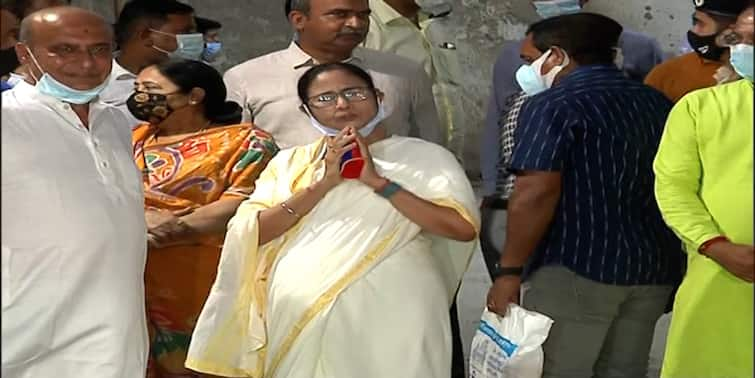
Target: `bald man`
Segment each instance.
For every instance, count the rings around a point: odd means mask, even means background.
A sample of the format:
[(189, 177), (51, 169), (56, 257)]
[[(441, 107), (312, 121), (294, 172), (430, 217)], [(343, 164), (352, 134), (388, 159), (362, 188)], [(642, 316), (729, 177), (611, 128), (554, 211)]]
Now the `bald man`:
[(144, 303), (143, 273), (146, 255), (146, 233), (140, 175), (132, 160), (128, 121), (122, 112), (97, 100), (111, 70), (112, 54), (112, 32), (99, 16), (79, 8), (59, 7), (42, 10), (27, 17), (22, 23), (16, 51), (20, 61), (30, 68), (31, 83), (22, 82), (2, 94), (2, 207), (2, 377), (7, 378), (59, 378), (78, 377), (117, 378), (144, 377), (148, 350)]

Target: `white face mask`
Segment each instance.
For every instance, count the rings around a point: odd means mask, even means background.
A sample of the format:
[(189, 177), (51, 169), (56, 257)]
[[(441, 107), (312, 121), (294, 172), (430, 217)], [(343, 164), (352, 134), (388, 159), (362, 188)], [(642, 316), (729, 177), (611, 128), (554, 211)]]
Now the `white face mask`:
[(75, 104), (87, 104), (97, 97), (107, 86), (109, 83), (108, 77), (99, 85), (94, 88), (86, 90), (80, 90), (72, 88), (55, 79), (52, 75), (44, 71), (31, 51), (27, 46), (27, 50), (32, 62), (41, 73), (41, 77), (37, 78), (30, 69), (29, 72), (36, 82), (35, 87), (39, 92), (57, 99), (64, 102)]
[[(372, 133), (379, 124), (381, 122), (386, 119), (388, 115), (382, 102), (383, 101), (379, 101), (377, 114), (361, 128), (358, 131), (362, 137), (366, 137)], [(329, 127), (324, 125), (317, 120), (306, 105), (304, 105), (304, 109), (310, 120), (312, 126), (326, 136), (336, 136), (341, 130)]]
[(204, 38), (203, 34), (199, 33), (174, 34), (152, 29), (149, 29), (153, 32), (160, 34), (172, 36), (176, 39), (177, 47), (175, 51), (167, 51), (156, 46), (151, 46), (156, 50), (162, 52), (172, 59), (182, 59), (198, 61), (201, 59), (205, 46)]
[(560, 65), (553, 68), (545, 75), (541, 74), (542, 67), (552, 52), (551, 48), (529, 65), (522, 65), (516, 73), (516, 79), (522, 90), (530, 96), (533, 96), (551, 88), (557, 76), (570, 62), (568, 55), (565, 51), (561, 50), (564, 55), (564, 60)]

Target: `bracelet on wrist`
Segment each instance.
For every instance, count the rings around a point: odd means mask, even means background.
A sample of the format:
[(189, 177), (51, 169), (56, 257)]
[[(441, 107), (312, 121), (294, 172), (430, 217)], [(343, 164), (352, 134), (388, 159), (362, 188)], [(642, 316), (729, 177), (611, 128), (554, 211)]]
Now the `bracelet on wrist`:
[(403, 188), (396, 183), (390, 180), (386, 180), (387, 182), (376, 190), (375, 189), (375, 193), (386, 199), (389, 199), (399, 191)]
[(709, 249), (713, 244), (715, 244), (719, 242), (728, 242), (729, 240), (727, 237), (723, 236), (718, 236), (713, 238), (706, 241), (699, 247), (698, 252), (704, 255)]
[(524, 271), (524, 267), (520, 266), (516, 267), (501, 267), (500, 263), (496, 263), (493, 269), (492, 275), (494, 280), (500, 277), (505, 276), (516, 276), (518, 277), (522, 275)]
[(283, 202), (281, 202), (280, 207), (284, 210), (289, 214), (297, 218), (298, 219), (302, 218), (301, 217), (299, 214), (290, 207), (288, 205), (285, 201)]

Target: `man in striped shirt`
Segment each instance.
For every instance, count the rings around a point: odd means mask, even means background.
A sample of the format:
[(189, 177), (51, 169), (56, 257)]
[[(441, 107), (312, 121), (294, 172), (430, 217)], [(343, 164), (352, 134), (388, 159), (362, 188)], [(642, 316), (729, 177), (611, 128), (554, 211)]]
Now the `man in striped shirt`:
[(679, 241), (665, 225), (654, 199), (652, 163), (671, 104), (661, 93), (625, 77), (612, 62), (622, 27), (610, 18), (594, 14), (580, 13), (547, 19), (530, 26), (521, 54), (530, 64), (521, 67), (516, 79), (524, 90), (534, 95), (522, 106), (511, 165), (517, 176), (510, 201), (505, 244), (493, 286), (488, 296), (488, 308), (502, 315), (506, 314), (507, 304), (518, 302), (523, 266), (530, 260), (529, 288), (523, 301), (524, 307), (550, 316), (555, 322), (544, 345), (545, 359), (543, 377), (645, 377), (655, 323), (663, 312), (673, 284), (678, 280), (682, 256)]

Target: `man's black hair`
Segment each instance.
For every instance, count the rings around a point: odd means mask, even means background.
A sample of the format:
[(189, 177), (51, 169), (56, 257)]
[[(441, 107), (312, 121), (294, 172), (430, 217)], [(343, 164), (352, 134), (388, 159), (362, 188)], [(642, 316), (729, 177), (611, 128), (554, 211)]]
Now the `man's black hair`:
[(197, 26), (197, 32), (204, 34), (208, 31), (212, 30), (221, 29), (222, 25), (220, 22), (213, 20), (201, 17), (195, 17), (195, 21)]
[(310, 6), (311, 0), (285, 0), (284, 8), (285, 14), (287, 20), (289, 15), (293, 10), (299, 11), (305, 14), (308, 14), (310, 10)]
[(195, 11), (191, 6), (174, 0), (131, 0), (122, 8), (115, 26), (115, 34), (118, 45), (122, 46), (132, 35), (133, 29), (139, 22), (144, 21), (152, 22), (154, 27), (158, 27), (167, 20), (168, 15), (180, 15), (191, 14)]
[(531, 25), (527, 31), (527, 35), (531, 34), (534, 46), (543, 53), (554, 46), (558, 46), (567, 52), (570, 58), (574, 59), (579, 65), (600, 64), (610, 64), (614, 62), (616, 49), (623, 29), (619, 23), (608, 17), (597, 14), (584, 12), (548, 18)]

